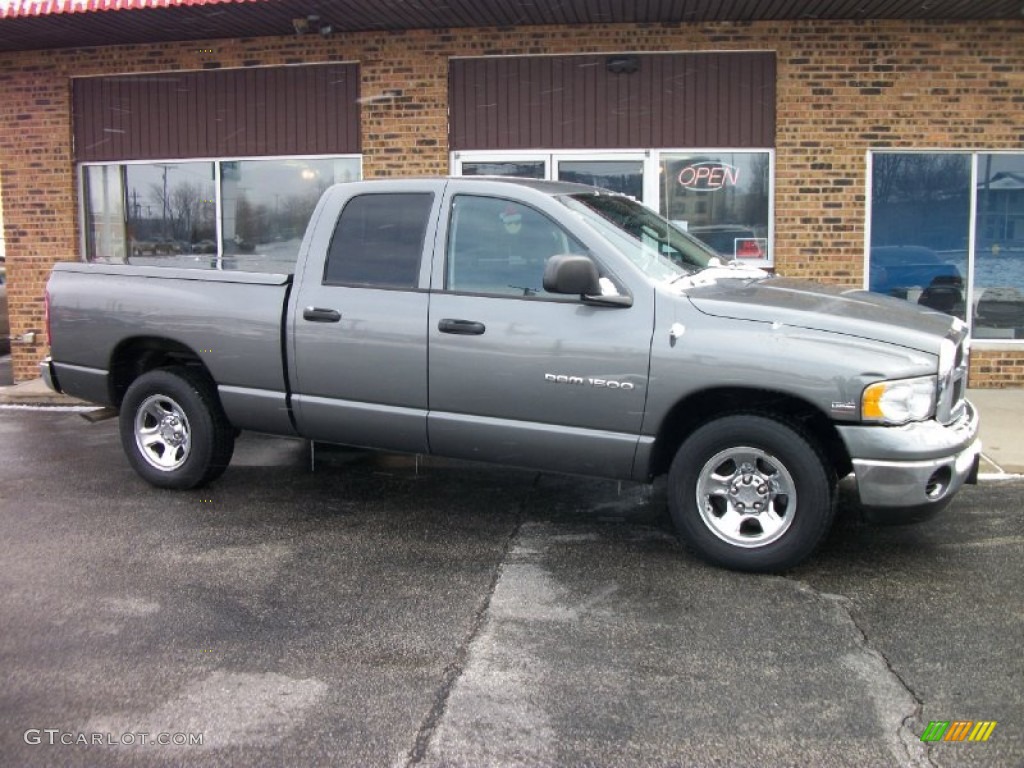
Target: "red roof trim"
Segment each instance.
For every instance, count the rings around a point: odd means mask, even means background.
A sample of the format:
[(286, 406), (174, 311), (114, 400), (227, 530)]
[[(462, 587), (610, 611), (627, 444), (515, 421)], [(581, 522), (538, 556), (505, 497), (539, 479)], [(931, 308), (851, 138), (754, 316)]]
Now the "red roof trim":
[(104, 11), (117, 11), (147, 9), (162, 9), (176, 7), (263, 2), (267, 0), (8, 0), (8, 2), (0, 4), (0, 18), (21, 18), (86, 13)]

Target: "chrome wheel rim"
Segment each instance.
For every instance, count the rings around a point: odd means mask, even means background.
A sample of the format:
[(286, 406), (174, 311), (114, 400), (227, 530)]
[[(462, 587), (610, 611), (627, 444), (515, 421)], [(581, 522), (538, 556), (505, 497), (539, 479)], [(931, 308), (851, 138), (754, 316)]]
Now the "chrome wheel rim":
[(720, 452), (705, 463), (699, 474), (696, 488), (697, 504), (703, 522), (718, 538), (734, 546), (749, 548), (766, 546), (782, 537), (792, 524), (797, 504), (796, 488), (792, 477), (780, 460), (760, 449), (749, 447), (733, 447)]
[(172, 399), (164, 395), (153, 395), (144, 400), (136, 412), (134, 426), (135, 440), (140, 453), (151, 466), (162, 471), (172, 471), (181, 467), (189, 457), (191, 449), (191, 432), (188, 420), (181, 406)]

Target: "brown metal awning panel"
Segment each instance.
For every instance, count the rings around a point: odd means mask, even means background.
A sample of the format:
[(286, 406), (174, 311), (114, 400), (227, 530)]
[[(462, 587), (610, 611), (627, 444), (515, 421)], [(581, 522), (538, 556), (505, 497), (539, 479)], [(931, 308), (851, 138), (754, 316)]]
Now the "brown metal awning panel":
[(776, 57), (770, 52), (642, 54), (476, 58), (452, 60), (450, 70), (450, 150), (588, 149), (610, 149), (666, 147), (774, 147), (775, 138)]
[(326, 64), (320, 65), (179, 72), (73, 79), (72, 86), (75, 158), (79, 162), (114, 161), (195, 157), (350, 154), (360, 152), (359, 69), (357, 64)]

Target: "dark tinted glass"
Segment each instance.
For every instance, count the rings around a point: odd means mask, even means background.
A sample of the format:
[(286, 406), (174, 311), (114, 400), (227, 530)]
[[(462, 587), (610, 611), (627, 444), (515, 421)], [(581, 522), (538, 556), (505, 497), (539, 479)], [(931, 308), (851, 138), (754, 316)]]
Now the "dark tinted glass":
[(907, 299), (913, 303), (966, 318), (966, 285), (971, 198), (971, 157), (967, 154), (941, 153), (875, 153), (872, 158), (871, 234), (869, 272), (869, 290)]
[(332, 240), (325, 269), (324, 283), (413, 289), (417, 286), (423, 243), (433, 196), (429, 193), (395, 193), (358, 196), (349, 201), (339, 218)]

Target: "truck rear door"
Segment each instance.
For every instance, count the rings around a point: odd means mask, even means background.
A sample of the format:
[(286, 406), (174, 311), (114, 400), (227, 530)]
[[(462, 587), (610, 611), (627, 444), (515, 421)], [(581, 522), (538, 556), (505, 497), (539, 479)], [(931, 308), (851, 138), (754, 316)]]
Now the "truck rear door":
[(343, 185), (332, 190), (320, 205), (303, 248), (290, 307), (290, 364), (293, 406), (300, 434), (311, 439), (412, 452), (426, 452), (427, 370), (426, 326), (429, 300), (430, 258), (423, 253), (432, 246), (444, 181), (399, 182)]

